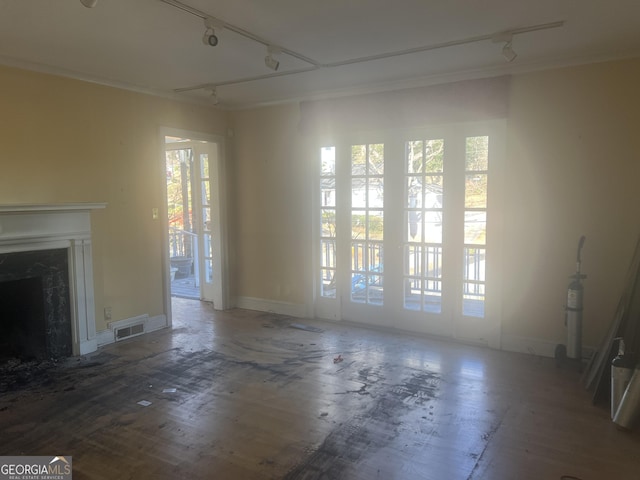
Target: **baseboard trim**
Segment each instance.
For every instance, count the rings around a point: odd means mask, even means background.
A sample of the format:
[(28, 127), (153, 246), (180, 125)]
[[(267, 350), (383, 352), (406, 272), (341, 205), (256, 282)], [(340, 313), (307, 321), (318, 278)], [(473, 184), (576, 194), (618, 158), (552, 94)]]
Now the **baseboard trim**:
[(80, 342), (80, 346), (79, 355), (86, 355), (96, 351), (98, 348), (97, 338), (93, 338), (93, 339), (86, 341)]
[(147, 314), (141, 315), (109, 323), (107, 329), (96, 333), (97, 346), (99, 347), (113, 343), (116, 341), (115, 336), (115, 332), (117, 329), (141, 323), (144, 324), (144, 335), (163, 328), (167, 327), (167, 318), (164, 314), (151, 317)]
[(306, 309), (305, 305), (295, 304), (285, 302), (262, 299), (250, 297), (236, 297), (235, 302), (236, 308), (268, 312), (300, 318), (306, 318)]
[(113, 330), (109, 329), (101, 331), (96, 333), (97, 346), (100, 347), (115, 342), (115, 334)]
[[(500, 339), (500, 345), (497, 349), (505, 351), (554, 358), (558, 343), (542, 339), (510, 335), (502, 335)], [(272, 313), (300, 318), (309, 318), (305, 305), (250, 297), (241, 296), (235, 298), (234, 304), (236, 308)], [(114, 341), (114, 328), (136, 323), (140, 317), (135, 317), (110, 324), (110, 329), (97, 333), (98, 347)], [(165, 315), (151, 317), (146, 316), (145, 325), (145, 333), (167, 327), (167, 320)], [(332, 322), (338, 321), (335, 314), (322, 311), (318, 311), (314, 317)], [(583, 359), (591, 358), (597, 349), (593, 346), (583, 345), (582, 350)], [(366, 327), (375, 326), (367, 323), (353, 322), (345, 322), (351, 324)], [(390, 331), (412, 333), (416, 332), (393, 328), (389, 328)], [(468, 343), (463, 340), (452, 339), (461, 343)]]
[(149, 318), (145, 323), (145, 333), (149, 333), (154, 331), (159, 330), (168, 326), (167, 317), (163, 314), (161, 315), (157, 315)]
[[(523, 353), (551, 358), (555, 357), (555, 349), (559, 343), (533, 338), (508, 335), (503, 335), (501, 341), (501, 350), (519, 353)], [(596, 350), (593, 346), (582, 345), (582, 354), (583, 358), (590, 358)]]

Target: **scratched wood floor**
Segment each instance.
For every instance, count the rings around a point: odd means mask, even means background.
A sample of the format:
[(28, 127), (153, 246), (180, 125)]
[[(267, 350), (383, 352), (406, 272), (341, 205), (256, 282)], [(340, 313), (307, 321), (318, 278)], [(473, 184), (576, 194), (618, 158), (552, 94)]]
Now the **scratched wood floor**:
[[(210, 306), (193, 300), (174, 299), (174, 331), (167, 330), (109, 345), (90, 357), (75, 359), (47, 372), (32, 383), (0, 394), (0, 455), (72, 455), (74, 479), (409, 479), (413, 480), (476, 479), (640, 479), (640, 434), (618, 431), (610, 421), (607, 406), (593, 406), (575, 368), (557, 368), (552, 360), (331, 323), (293, 319), (276, 315), (239, 310), (215, 314)], [(314, 327), (323, 331), (301, 330), (300, 325)], [(143, 399), (152, 403), (146, 407), (136, 404)]]

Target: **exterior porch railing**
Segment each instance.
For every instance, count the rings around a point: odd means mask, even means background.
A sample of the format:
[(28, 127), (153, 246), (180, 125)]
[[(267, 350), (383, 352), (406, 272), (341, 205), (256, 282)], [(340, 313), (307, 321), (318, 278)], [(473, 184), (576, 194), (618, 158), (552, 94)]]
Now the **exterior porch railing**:
[(178, 269), (178, 275), (182, 277), (187, 277), (191, 275), (191, 268), (194, 268), (195, 285), (199, 287), (198, 254), (198, 239), (197, 234), (174, 227), (169, 227), (169, 249), (171, 266)]

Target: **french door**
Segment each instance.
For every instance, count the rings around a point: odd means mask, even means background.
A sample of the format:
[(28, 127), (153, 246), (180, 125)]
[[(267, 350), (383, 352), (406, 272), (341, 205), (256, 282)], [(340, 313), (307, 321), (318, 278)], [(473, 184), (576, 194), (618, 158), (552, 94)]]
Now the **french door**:
[(191, 139), (166, 135), (165, 140), (165, 150), (167, 181), (167, 204), (169, 247), (172, 295), (185, 296), (213, 302), (216, 308), (224, 308), (222, 253), (220, 175), (221, 145), (216, 141), (195, 141)]
[(385, 132), (364, 137), (347, 137), (320, 148), (315, 214), (317, 221), (315, 276), (316, 292), (315, 299), (316, 315), (457, 338), (496, 346), (499, 341), (499, 222), (494, 206), (498, 204), (503, 135), (501, 124), (496, 122), (479, 125), (457, 125), (410, 132)]

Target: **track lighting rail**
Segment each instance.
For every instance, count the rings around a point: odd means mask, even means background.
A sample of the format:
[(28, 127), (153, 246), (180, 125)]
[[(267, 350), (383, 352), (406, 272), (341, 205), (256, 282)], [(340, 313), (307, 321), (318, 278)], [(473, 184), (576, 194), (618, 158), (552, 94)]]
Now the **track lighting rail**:
[(396, 51), (355, 58), (321, 65), (319, 66), (329, 68), (350, 65), (406, 55), (420, 53), (428, 51), (474, 43), (489, 40), (493, 41), (497, 36), (510, 35), (510, 36), (542, 30), (561, 27), (565, 24), (562, 20), (555, 22), (519, 28), (496, 34), (488, 34), (445, 42)]
[[(562, 27), (565, 22), (560, 21), (546, 23), (516, 28), (496, 33), (476, 36), (412, 48), (326, 63), (321, 63), (302, 54), (284, 47), (278, 46), (278, 52), (288, 55), (309, 64), (309, 67), (268, 73), (267, 74), (213, 83), (209, 83), (173, 89), (177, 93), (203, 89), (215, 89), (215, 87), (238, 84), (309, 72), (323, 68), (333, 68), (419, 53), (446, 48), (487, 41), (506, 43), (503, 53), (508, 61), (512, 61), (516, 56), (511, 47), (511, 39), (516, 35)], [(179, 0), (160, 0), (161, 2), (208, 21), (214, 21), (220, 23), (226, 29), (265, 46), (269, 49), (273, 48), (276, 44), (246, 30), (205, 13)]]
[[(161, 0), (159, 1), (205, 20), (210, 19), (214, 19), (223, 24), (224, 28), (235, 33), (262, 45), (269, 47), (276, 44), (246, 30), (210, 15), (200, 10), (190, 6), (178, 0)], [(319, 62), (299, 53), (284, 47), (279, 47), (281, 52), (311, 65), (315, 66), (319, 66)]]
[(310, 67), (272, 73), (268, 73), (263, 75), (248, 77), (213, 83), (208, 83), (182, 88), (177, 88), (173, 90), (176, 93), (181, 93), (189, 91), (204, 89), (209, 89), (216, 87), (240, 84), (255, 81), (303, 73), (314, 71), (319, 69), (320, 67), (314, 67)]

